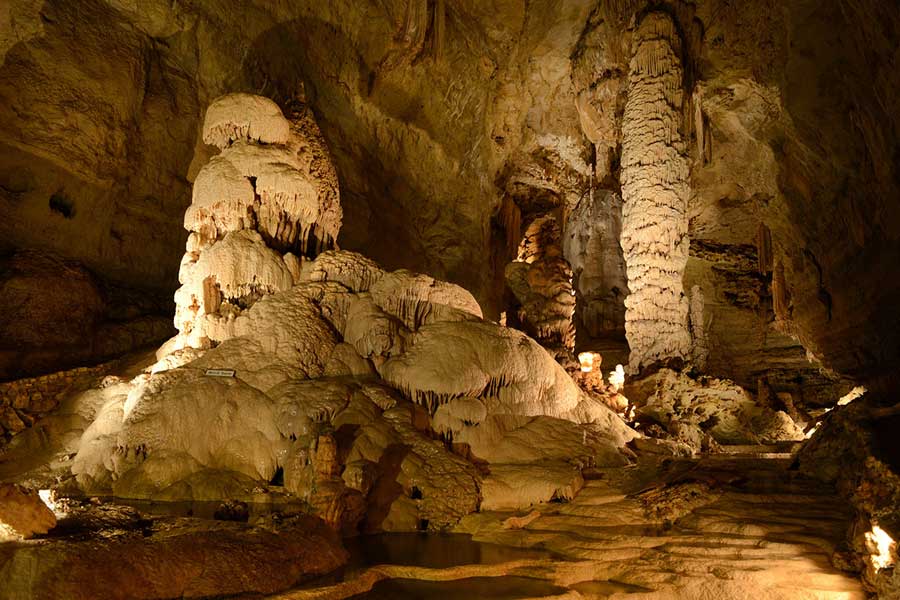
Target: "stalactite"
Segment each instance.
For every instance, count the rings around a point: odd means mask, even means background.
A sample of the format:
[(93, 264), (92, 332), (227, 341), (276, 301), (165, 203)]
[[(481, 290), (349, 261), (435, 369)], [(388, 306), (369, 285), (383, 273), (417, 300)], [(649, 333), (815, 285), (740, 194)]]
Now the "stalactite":
[(511, 257), (516, 256), (519, 243), (522, 238), (521, 223), (521, 212), (518, 206), (510, 196), (506, 195), (501, 199), (498, 215), (498, 219), (506, 234), (507, 249)]
[(785, 278), (784, 266), (780, 257), (774, 260), (774, 266), (772, 284), (773, 309), (775, 314), (776, 322), (787, 322), (790, 318), (790, 300)]
[(643, 18), (635, 34), (630, 65), (629, 88), (622, 124), (622, 160), (621, 175), (623, 202), (622, 246), (625, 257), (630, 294), (626, 301), (626, 332), (631, 349), (630, 370), (636, 372), (648, 365), (673, 359), (689, 360), (691, 341), (688, 325), (688, 302), (684, 293), (682, 279), (688, 256), (688, 224), (687, 209), (689, 168), (686, 143), (679, 127), (683, 122), (683, 70), (680, 59), (682, 42), (670, 15), (652, 11)]
[(434, 58), (439, 61), (443, 58), (446, 30), (446, 9), (444, 0), (434, 0), (433, 11), (431, 37), (431, 47)]
[(244, 310), (263, 296), (291, 288), (299, 271), (297, 255), (312, 258), (332, 246), (341, 222), (337, 177), (317, 125), (308, 112), (292, 112), (293, 121), (287, 120), (272, 100), (244, 94), (230, 94), (217, 99), (208, 110), (204, 125), (204, 141), (218, 145), (223, 151), (200, 170), (195, 181), (192, 203), (185, 213), (185, 227), (191, 231), (179, 279), (183, 285), (176, 293), (176, 327), (181, 331), (177, 346), (204, 346), (208, 321), (199, 317), (224, 317), (218, 312), (225, 299), (229, 306)]
[(757, 231), (756, 242), (758, 261), (758, 267), (759, 273), (765, 275), (773, 271), (772, 241), (771, 232), (764, 223), (760, 223)]

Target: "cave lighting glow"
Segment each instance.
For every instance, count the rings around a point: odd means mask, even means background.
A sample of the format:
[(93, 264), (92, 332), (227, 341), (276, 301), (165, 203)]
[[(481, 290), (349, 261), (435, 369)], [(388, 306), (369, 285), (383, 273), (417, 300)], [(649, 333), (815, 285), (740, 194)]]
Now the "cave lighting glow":
[(587, 373), (592, 371), (593, 367), (594, 359), (594, 352), (582, 352), (578, 354), (578, 358), (580, 365), (581, 372)]
[(37, 493), (42, 501), (52, 512), (57, 513), (57, 508), (56, 503), (53, 501), (51, 491), (50, 489), (42, 489)]
[(866, 541), (870, 548), (872, 563), (876, 570), (885, 569), (894, 566), (894, 559), (892, 555), (892, 550), (896, 548), (896, 543), (890, 536), (890, 535), (878, 526), (873, 524), (872, 531), (865, 534)]
[(609, 373), (609, 382), (614, 387), (614, 391), (618, 391), (624, 385), (625, 379), (625, 374), (624, 370), (623, 365), (617, 363), (615, 370)]

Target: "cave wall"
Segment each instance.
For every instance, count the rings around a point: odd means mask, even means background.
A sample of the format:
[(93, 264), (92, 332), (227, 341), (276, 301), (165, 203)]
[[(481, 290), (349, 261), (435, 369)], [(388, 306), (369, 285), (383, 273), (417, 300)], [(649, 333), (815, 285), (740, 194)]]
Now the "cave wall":
[[(711, 353), (708, 369), (741, 379), (765, 370), (776, 380), (791, 369), (800, 375), (797, 382), (816, 387), (839, 374), (863, 381), (894, 370), (898, 357), (896, 311), (889, 310), (900, 294), (895, 265), (898, 257), (896, 201), (898, 181), (896, 173), (899, 76), (889, 66), (896, 58), (896, 47), (887, 47), (898, 31), (898, 14), (878, 2), (797, 2), (773, 2), (744, 7), (700, 3), (697, 15), (707, 26), (698, 75), (702, 134), (698, 141), (698, 163), (693, 171), (690, 286), (699, 284), (708, 300), (706, 319), (713, 322), (707, 334), (720, 351)], [(759, 269), (760, 230), (771, 235), (771, 266)]]

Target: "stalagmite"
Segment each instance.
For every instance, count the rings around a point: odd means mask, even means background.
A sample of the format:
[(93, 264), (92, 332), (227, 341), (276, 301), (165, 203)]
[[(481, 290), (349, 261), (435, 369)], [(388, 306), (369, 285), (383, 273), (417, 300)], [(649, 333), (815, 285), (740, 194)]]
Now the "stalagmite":
[(205, 141), (222, 149), (199, 172), (194, 184), (192, 204), (185, 213), (184, 225), (190, 232), (179, 276), (181, 287), (176, 292), (176, 327), (180, 330), (175, 342), (166, 346), (170, 352), (185, 347), (204, 347), (218, 340), (211, 332), (229, 331), (227, 324), (217, 323), (217, 319), (231, 320), (265, 295), (286, 290), (300, 279), (303, 257), (314, 257), (333, 246), (342, 220), (336, 174), (317, 126), (308, 112), (300, 111), (285, 119), (277, 105), (269, 99), (245, 94), (229, 94), (214, 101), (207, 111), (203, 134)]
[(520, 305), (518, 316), (526, 332), (537, 339), (541, 344), (560, 354), (571, 353), (574, 347), (575, 331), (573, 320), (575, 308), (575, 295), (572, 285), (573, 273), (568, 261), (562, 256), (561, 225), (555, 216), (547, 215), (534, 221), (528, 228), (520, 245), (517, 259), (505, 266), (505, 279)]
[(681, 134), (683, 91), (680, 36), (670, 16), (659, 12), (651, 12), (644, 17), (635, 33), (629, 80), (629, 92), (622, 124), (622, 159), (621, 177), (623, 201), (622, 247), (625, 257), (630, 294), (626, 300), (626, 333), (631, 349), (629, 369), (634, 373), (654, 363), (675, 359), (687, 360), (691, 356), (688, 323), (688, 301), (684, 293), (682, 280), (689, 249), (687, 209), (689, 165), (686, 158), (687, 146)]

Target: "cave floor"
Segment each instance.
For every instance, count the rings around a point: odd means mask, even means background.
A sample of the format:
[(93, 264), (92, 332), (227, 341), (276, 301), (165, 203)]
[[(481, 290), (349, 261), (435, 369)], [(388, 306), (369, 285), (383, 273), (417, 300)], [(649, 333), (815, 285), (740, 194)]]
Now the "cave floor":
[(861, 599), (867, 597), (858, 579), (833, 567), (831, 558), (843, 537), (851, 515), (834, 490), (791, 469), (791, 458), (778, 454), (749, 456), (715, 455), (696, 460), (642, 460), (631, 468), (598, 470), (571, 502), (540, 505), (525, 526), (506, 520), (525, 513), (484, 512), (468, 516), (455, 531), (471, 535), (471, 541), (534, 551), (534, 557), (510, 555), (508, 559), (440, 567), (424, 566), (421, 560), (395, 560), (395, 564), (373, 565), (348, 571), (340, 581), (270, 596), (282, 600), (357, 598), (542, 598), (791, 599)]

